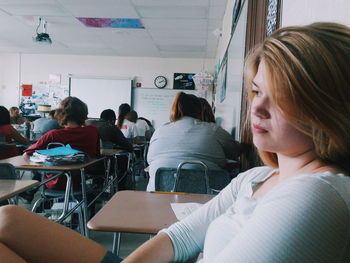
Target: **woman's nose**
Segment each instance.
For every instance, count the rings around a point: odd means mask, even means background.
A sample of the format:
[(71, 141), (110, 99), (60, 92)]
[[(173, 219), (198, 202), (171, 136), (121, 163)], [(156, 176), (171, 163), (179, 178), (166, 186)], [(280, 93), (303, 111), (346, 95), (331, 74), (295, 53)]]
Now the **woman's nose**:
[(253, 101), (251, 110), (253, 115), (260, 118), (267, 118), (270, 116), (268, 108), (269, 103), (267, 98), (254, 98)]

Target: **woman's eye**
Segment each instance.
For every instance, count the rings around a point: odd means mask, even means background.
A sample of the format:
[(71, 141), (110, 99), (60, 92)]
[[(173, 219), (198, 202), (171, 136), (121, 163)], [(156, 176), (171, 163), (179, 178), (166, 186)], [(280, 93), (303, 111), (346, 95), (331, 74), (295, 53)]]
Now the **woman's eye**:
[(255, 96), (259, 96), (261, 94), (259, 90), (251, 90), (251, 91)]

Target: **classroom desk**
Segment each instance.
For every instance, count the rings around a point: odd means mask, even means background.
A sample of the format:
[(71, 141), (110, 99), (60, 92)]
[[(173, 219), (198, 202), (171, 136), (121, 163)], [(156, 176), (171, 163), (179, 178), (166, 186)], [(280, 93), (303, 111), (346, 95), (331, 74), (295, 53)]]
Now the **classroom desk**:
[(5, 179), (0, 179), (0, 201), (3, 201), (13, 197), (35, 186), (39, 185), (39, 182), (35, 180), (25, 180)]
[[(69, 189), (66, 189), (65, 193), (63, 214), (59, 218), (58, 222), (61, 222), (67, 217), (75, 210), (81, 206), (83, 211), (83, 221), (85, 228), (83, 230), (83, 234), (88, 237), (88, 230), (86, 226), (87, 218), (87, 207), (88, 207), (86, 191), (85, 168), (95, 163), (104, 159), (104, 157), (98, 158), (92, 158), (88, 161), (84, 163), (65, 165), (56, 166), (52, 166), (48, 165), (35, 163), (30, 161), (29, 157), (20, 156), (16, 156), (6, 159), (0, 160), (0, 163), (9, 163), (13, 165), (17, 170), (38, 171), (53, 172), (62, 172), (69, 180), (71, 177), (71, 171), (78, 170), (80, 171), (81, 178), (81, 182), (82, 199), (76, 206), (71, 209), (68, 209), (69, 203), (69, 197), (70, 193)], [(56, 177), (52, 177), (40, 183), (40, 186), (44, 184), (48, 181), (53, 179)]]
[(205, 203), (213, 198), (213, 195), (199, 194), (191, 194), (155, 193), (140, 191), (121, 191), (116, 193), (110, 201), (88, 222), (87, 227), (92, 230), (97, 231), (118, 232), (118, 238), (115, 233), (113, 245), (113, 252), (119, 253), (120, 237), (120, 232), (138, 233), (147, 234), (157, 234), (158, 231), (169, 226), (177, 221), (177, 219), (169, 203), (181, 203), (188, 202)]

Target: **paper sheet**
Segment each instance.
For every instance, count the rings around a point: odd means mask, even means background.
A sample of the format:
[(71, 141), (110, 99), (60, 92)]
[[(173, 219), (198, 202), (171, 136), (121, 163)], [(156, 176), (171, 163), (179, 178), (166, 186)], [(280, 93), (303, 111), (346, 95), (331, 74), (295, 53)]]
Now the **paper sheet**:
[(171, 203), (172, 210), (173, 210), (178, 220), (181, 220), (203, 205), (204, 204), (196, 203)]

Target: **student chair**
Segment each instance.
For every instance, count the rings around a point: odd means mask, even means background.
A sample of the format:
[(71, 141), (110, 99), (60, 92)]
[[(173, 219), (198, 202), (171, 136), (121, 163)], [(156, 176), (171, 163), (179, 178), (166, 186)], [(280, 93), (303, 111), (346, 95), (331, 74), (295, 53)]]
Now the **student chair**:
[[(195, 160), (190, 161), (185, 161), (180, 163), (177, 168), (169, 168), (163, 167), (159, 168), (156, 172), (155, 179), (155, 190), (158, 191), (183, 192), (192, 193), (213, 194), (217, 193), (228, 184), (230, 180), (229, 176), (227, 172), (223, 170), (209, 170), (205, 163), (201, 161)], [(191, 168), (184, 168), (185, 165), (191, 165)], [(194, 165), (197, 168), (193, 168)]]
[[(19, 175), (17, 174), (15, 169), (13, 165), (6, 163), (0, 163), (0, 179), (19, 179)], [(7, 200), (8, 204), (17, 204), (17, 196)], [(7, 205), (6, 201), (2, 203)]]

